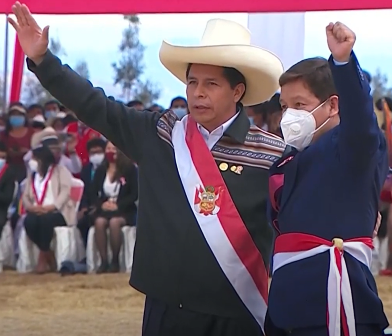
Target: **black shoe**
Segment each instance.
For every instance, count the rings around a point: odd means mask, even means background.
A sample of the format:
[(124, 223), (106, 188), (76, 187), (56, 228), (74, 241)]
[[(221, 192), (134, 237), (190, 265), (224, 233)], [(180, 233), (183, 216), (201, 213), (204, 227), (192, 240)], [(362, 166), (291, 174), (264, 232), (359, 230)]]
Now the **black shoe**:
[(112, 262), (110, 265), (110, 266), (108, 270), (109, 273), (118, 273), (120, 271), (120, 267), (118, 262)]
[(108, 272), (109, 267), (107, 262), (103, 261), (97, 270), (97, 272), (95, 273), (100, 274)]

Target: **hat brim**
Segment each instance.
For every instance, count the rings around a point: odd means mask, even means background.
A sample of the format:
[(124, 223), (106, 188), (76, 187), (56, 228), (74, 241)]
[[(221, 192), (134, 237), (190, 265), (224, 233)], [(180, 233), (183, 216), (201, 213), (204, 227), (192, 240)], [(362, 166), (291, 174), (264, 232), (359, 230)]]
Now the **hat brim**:
[(189, 64), (202, 64), (236, 68), (245, 77), (246, 83), (246, 91), (242, 101), (243, 105), (248, 106), (255, 105), (270, 99), (273, 94), (279, 89), (279, 78), (283, 72), (283, 64), (277, 56), (270, 52), (261, 48), (249, 45), (230, 45), (208, 46), (174, 46), (163, 40), (160, 50), (159, 55), (161, 63), (176, 77), (181, 81), (186, 84), (186, 71)]

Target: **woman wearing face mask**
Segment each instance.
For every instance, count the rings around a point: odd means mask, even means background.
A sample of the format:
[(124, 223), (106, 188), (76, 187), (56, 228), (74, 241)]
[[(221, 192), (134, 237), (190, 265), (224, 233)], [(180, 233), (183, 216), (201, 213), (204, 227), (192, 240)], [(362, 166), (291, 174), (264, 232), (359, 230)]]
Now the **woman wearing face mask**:
[(64, 166), (55, 164), (55, 158), (52, 152), (48, 147), (41, 144), (41, 145), (32, 151), (33, 157), (29, 162), (29, 166), (32, 173), (28, 177), (23, 195), (23, 203), (27, 213), (24, 223), (25, 230), (28, 237), (38, 248), (40, 252), (36, 269), (37, 273), (44, 273), (48, 270), (56, 271), (56, 261), (53, 253), (50, 248), (51, 242), (53, 238), (54, 227), (74, 224), (75, 205), (70, 196), (72, 180), (72, 175)]
[(2, 142), (0, 142), (0, 236), (1, 238), (2, 230), (7, 220), (7, 215), (9, 207), (13, 199), (14, 192), (15, 186), (15, 180), (13, 168), (7, 164), (7, 150), (5, 144)]
[(14, 166), (16, 179), (20, 182), (26, 177), (26, 172), (23, 157), (29, 150), (32, 136), (34, 132), (33, 129), (28, 126), (28, 122), (26, 116), (26, 111), (23, 105), (19, 103), (13, 103), (8, 110), (8, 117), (5, 131), (1, 135), (1, 139), (5, 144), (8, 151), (8, 163)]
[(185, 98), (181, 97), (176, 97), (174, 98), (173, 98), (170, 105), (170, 109), (175, 113), (180, 120), (186, 115), (188, 114), (187, 101)]
[[(137, 170), (134, 164), (130, 162), (128, 158), (111, 143), (109, 142), (106, 147), (105, 152), (105, 160), (101, 166), (96, 170), (91, 188), (93, 193), (91, 195), (92, 203), (96, 208), (94, 215), (95, 240), (102, 262), (96, 273), (117, 272), (120, 270), (119, 255), (122, 244), (122, 226), (127, 225), (134, 226), (136, 222), (136, 207), (135, 203), (138, 197), (138, 185)], [(110, 265), (107, 254), (107, 229), (109, 229), (110, 244), (113, 256)]]

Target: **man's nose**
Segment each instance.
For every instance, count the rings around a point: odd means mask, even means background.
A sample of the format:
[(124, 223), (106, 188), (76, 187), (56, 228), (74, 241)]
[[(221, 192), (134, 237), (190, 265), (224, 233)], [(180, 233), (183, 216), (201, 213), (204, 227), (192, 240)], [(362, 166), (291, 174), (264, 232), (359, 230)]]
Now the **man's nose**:
[(198, 98), (203, 97), (205, 97), (205, 89), (203, 85), (199, 83), (198, 83), (194, 92), (194, 96)]

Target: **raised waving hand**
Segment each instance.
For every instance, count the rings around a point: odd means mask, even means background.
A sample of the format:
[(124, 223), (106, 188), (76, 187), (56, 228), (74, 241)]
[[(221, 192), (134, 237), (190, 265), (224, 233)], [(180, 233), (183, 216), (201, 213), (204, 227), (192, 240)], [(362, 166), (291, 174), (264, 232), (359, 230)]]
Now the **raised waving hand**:
[(12, 10), (16, 17), (16, 21), (11, 18), (8, 18), (9, 23), (14, 27), (18, 36), (22, 48), (27, 57), (31, 59), (35, 64), (39, 64), (42, 60), (48, 48), (49, 40), (48, 36), (49, 26), (47, 26), (42, 30), (37, 23), (30, 12), (29, 8), (24, 4), (19, 3), (21, 2), (17, 2), (12, 6)]

